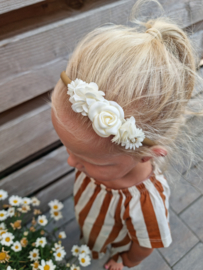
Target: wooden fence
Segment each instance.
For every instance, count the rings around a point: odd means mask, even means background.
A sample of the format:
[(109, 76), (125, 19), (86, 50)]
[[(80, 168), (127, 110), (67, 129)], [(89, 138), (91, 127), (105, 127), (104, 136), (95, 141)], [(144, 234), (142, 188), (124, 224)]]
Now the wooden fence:
[[(60, 77), (60, 72), (66, 68), (68, 58), (77, 43), (85, 34), (104, 23), (111, 22), (118, 24), (127, 24), (131, 8), (136, 0), (104, 1), (99, 0), (95, 1), (86, 0), (77, 5), (77, 1), (57, 0), (0, 0), (0, 117), (0, 188), (7, 190), (10, 195), (14, 194), (24, 196), (36, 195), (42, 200), (42, 209), (46, 211), (46, 203), (54, 197), (62, 200), (71, 195), (74, 176), (73, 168), (69, 167), (66, 161), (68, 156), (52, 126), (50, 114), (49, 96), (51, 91)], [(198, 0), (183, 0), (179, 1), (171, 0), (159, 0), (168, 15), (181, 23), (182, 27), (191, 33), (192, 38), (196, 45), (200, 59), (203, 55), (203, 1)], [(149, 16), (157, 14), (157, 6), (153, 5), (143, 16)]]

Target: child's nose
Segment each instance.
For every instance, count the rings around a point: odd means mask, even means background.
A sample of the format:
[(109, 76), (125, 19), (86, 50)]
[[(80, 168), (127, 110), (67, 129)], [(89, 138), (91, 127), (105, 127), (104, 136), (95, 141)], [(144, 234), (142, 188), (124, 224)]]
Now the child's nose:
[(82, 164), (80, 164), (79, 160), (72, 154), (70, 154), (67, 160), (67, 162), (71, 167), (75, 167), (79, 169), (81, 169), (83, 167)]

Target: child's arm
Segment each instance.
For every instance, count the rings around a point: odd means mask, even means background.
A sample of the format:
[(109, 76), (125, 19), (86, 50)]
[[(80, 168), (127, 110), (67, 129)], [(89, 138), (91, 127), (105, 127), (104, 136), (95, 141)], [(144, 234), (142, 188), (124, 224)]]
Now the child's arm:
[(153, 248), (146, 248), (141, 246), (137, 243), (136, 242), (132, 242), (130, 250), (126, 252), (122, 253), (121, 252), (121, 256), (123, 261), (124, 266), (131, 267), (135, 266), (140, 264), (142, 260), (143, 260), (147, 257), (153, 252)]

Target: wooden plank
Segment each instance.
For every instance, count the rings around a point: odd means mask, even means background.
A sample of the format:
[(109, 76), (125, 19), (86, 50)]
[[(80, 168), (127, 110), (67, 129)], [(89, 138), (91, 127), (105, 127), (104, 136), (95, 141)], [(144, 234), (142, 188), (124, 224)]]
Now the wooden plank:
[(28, 113), (23, 115), (18, 118), (6, 123), (0, 127), (0, 150), (1, 148), (0, 157), (0, 171), (6, 170), (6, 168), (31, 155), (54, 142), (58, 140), (58, 136), (53, 128), (51, 120), (51, 111), (49, 103), (42, 106)]
[(71, 17), (75, 16), (88, 10), (93, 9), (97, 7), (105, 5), (106, 3), (111, 4), (109, 3), (117, 1), (115, 0), (85, 0), (82, 8), (78, 10), (75, 10), (71, 7), (70, 1), (66, 0), (46, 0), (46, 2), (41, 2), (34, 5), (23, 8), (4, 14), (0, 15), (0, 40), (1, 40), (18, 35), (22, 33), (27, 32), (37, 27), (41, 27), (60, 20)]
[[(24, 91), (28, 88), (27, 81), (22, 82), (24, 74), (30, 74), (29, 81), (34, 82), (36, 79), (36, 71), (40, 72), (44, 64), (49, 63), (63, 57), (72, 52), (77, 42), (87, 33), (95, 28), (109, 21), (119, 24), (125, 24), (131, 8), (134, 3), (134, 0), (129, 0), (127, 1), (118, 1), (83, 13), (76, 16), (65, 19), (24, 33), (4, 40), (0, 41), (0, 53), (2, 57), (0, 65), (0, 78), (1, 82), (0, 95), (0, 109), (5, 110), (22, 103), (23, 101), (28, 100), (32, 97), (38, 95), (40, 91), (45, 92), (44, 86), (42, 90), (39, 89), (36, 94), (30, 95), (30, 91)], [(199, 15), (200, 5), (198, 6), (199, 1), (194, 1), (186, 6), (180, 3), (178, 11), (175, 11), (177, 7), (175, 4), (170, 10), (169, 15), (175, 16), (183, 19), (183, 28), (203, 18)], [(21, 81), (22, 85), (15, 88), (16, 83), (12, 81), (16, 78), (22, 78)], [(21, 87), (20, 92), (22, 93), (28, 92), (22, 100), (22, 95), (18, 95), (19, 87)], [(189, 16), (197, 11), (197, 16)], [(53, 73), (50, 71), (47, 76), (51, 77)], [(199, 41), (202, 45), (202, 36)], [(8, 60), (12, 58), (12, 62)], [(203, 51), (200, 48), (200, 53)], [(181, 13), (181, 8), (183, 9)]]
[[(61, 71), (66, 69), (67, 61), (65, 57), (65, 59), (59, 58), (47, 63), (46, 64), (29, 71), (22, 74), (19, 74), (15, 76), (11, 76), (8, 80), (0, 83), (0, 85), (4, 90), (0, 94), (0, 112), (4, 111), (15, 106), (19, 103), (22, 103), (46, 92), (54, 87), (59, 79)], [(12, 97), (17, 95), (18, 102)]]
[[(52, 200), (57, 199), (61, 201), (65, 200), (66, 199), (73, 194), (73, 187), (75, 176), (75, 170), (67, 175), (61, 178), (35, 195), (40, 201), (41, 203), (40, 207), (41, 211), (46, 212), (49, 208), (48, 203)], [(64, 214), (63, 223), (65, 223), (69, 221), (70, 217), (70, 215), (68, 220), (67, 217), (67, 212), (70, 207), (68, 207), (68, 209), (65, 209), (66, 204), (64, 207), (63, 214)], [(71, 198), (71, 207), (73, 203), (73, 201), (72, 196)], [(62, 221), (56, 225), (60, 226)], [(63, 164), (66, 160), (66, 157), (63, 162)], [(66, 166), (68, 167), (67, 163)], [(71, 169), (70, 166), (69, 169)]]
[[(9, 195), (15, 195), (16, 194), (20, 196), (27, 196), (33, 193), (56, 180), (56, 179), (61, 177), (66, 174), (72, 169), (67, 163), (67, 159), (68, 155), (64, 146), (63, 146), (34, 162), (4, 178), (0, 182), (0, 189), (4, 189), (4, 190), (8, 191)], [(51, 193), (53, 192), (51, 186), (49, 189)], [(63, 182), (67, 180), (62, 179)], [(39, 193), (42, 194), (44, 193)], [(58, 189), (58, 185), (57, 186)]]
[(27, 1), (23, 0), (0, 0), (0, 14), (1, 14), (14, 10), (27, 6), (40, 2), (44, 1), (46, 0), (25, 0)]

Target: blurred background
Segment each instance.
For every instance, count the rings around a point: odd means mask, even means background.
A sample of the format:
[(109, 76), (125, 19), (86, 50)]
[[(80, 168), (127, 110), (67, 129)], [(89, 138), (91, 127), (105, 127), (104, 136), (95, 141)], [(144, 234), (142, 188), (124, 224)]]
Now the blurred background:
[[(86, 34), (95, 28), (109, 22), (120, 24), (129, 24), (129, 17), (131, 9), (136, 0), (115, 1), (102, 0), (0, 0), (0, 188), (8, 191), (9, 195), (29, 196), (36, 195), (41, 201), (41, 209), (45, 212), (48, 208), (47, 203), (54, 198), (64, 201), (66, 208), (63, 221), (59, 224), (67, 231), (69, 240), (66, 246), (68, 250), (79, 237), (79, 231), (75, 220), (73, 208), (72, 189), (74, 178), (74, 171), (66, 162), (68, 155), (53, 128), (50, 115), (49, 95), (60, 77), (61, 71), (65, 70), (69, 57), (78, 41)], [(202, 205), (203, 188), (184, 185), (182, 193), (175, 194), (175, 188), (171, 202), (172, 227), (175, 226), (176, 239), (180, 239), (172, 249), (157, 252), (148, 260), (154, 260), (154, 266), (149, 270), (190, 269), (190, 265), (186, 262), (184, 268), (180, 268), (188, 253), (200, 246), (199, 261), (202, 268), (203, 249), (202, 245), (203, 237), (203, 229), (198, 227), (196, 232), (190, 223), (184, 222), (184, 215), (189, 215), (187, 211), (197, 202)], [(203, 0), (159, 0), (165, 10), (166, 14), (181, 24), (183, 29), (187, 30), (195, 44), (198, 55), (197, 71), (203, 78), (203, 69), (199, 65), (203, 55)], [(144, 12), (142, 19), (158, 15), (157, 5), (155, 4)], [(202, 166), (193, 164), (200, 175)], [(201, 87), (194, 95), (203, 94)], [(163, 264), (157, 264), (157, 260), (161, 258)], [(198, 220), (199, 224), (203, 224), (203, 218)], [(192, 169), (193, 178), (197, 171)], [(194, 217), (191, 217), (191, 224)]]

